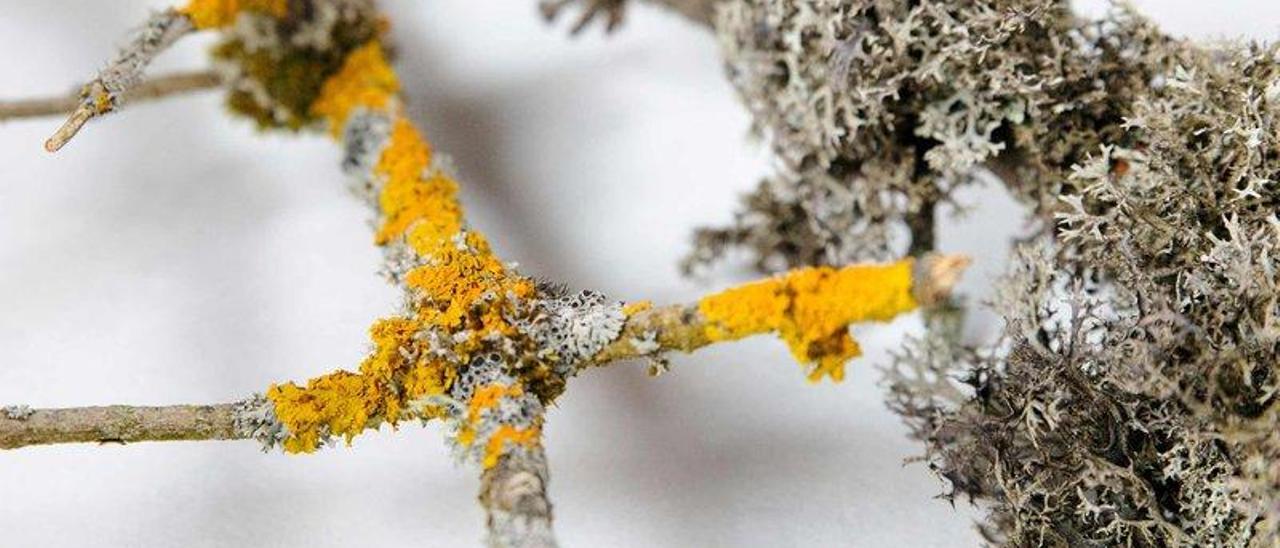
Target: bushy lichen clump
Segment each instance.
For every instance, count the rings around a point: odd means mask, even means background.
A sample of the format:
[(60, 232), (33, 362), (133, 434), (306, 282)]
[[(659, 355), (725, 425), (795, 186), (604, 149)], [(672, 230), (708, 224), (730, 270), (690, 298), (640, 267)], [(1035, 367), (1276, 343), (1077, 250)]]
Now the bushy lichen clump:
[[(1143, 23), (1124, 14), (1105, 23), (1082, 23), (1072, 17), (1066, 2), (1032, 1), (941, 2), (748, 0), (722, 3), (717, 25), (731, 78), (782, 167), (750, 195), (732, 227), (700, 230), (689, 268), (717, 258), (728, 245), (742, 245), (753, 251), (764, 270), (775, 271), (799, 265), (838, 264), (899, 256), (907, 247), (901, 235), (918, 215), (932, 216), (934, 203), (946, 200), (952, 188), (972, 181), (979, 166), (1005, 169), (1019, 157), (1034, 168), (1017, 187), (1027, 198), (1057, 204), (1052, 185), (1102, 144), (1123, 138), (1120, 123), (1128, 112), (1124, 99), (1143, 89), (1157, 73), (1169, 67), (1162, 48), (1147, 47), (1165, 42)], [(928, 227), (912, 231), (913, 244), (933, 244)]]
[(1044, 228), (1034, 244), (1018, 254), (998, 301), (1008, 326), (1001, 342), (978, 348), (962, 347), (939, 331), (908, 349), (889, 373), (894, 405), (928, 446), (928, 460), (957, 493), (973, 496), (992, 512), (984, 531), (995, 541), (1012, 545), (1272, 546), (1280, 535), (1280, 299), (1277, 260), (1280, 244), (1280, 48), (1258, 45), (1203, 47), (1168, 37), (1122, 6), (1096, 22), (1077, 18), (1064, 0), (745, 0), (723, 3), (717, 24), (732, 79), (781, 162), (781, 171), (762, 184), (732, 228), (701, 232), (693, 264), (714, 259), (730, 244), (749, 247), (766, 271), (797, 265), (836, 263), (903, 252), (893, 235), (909, 226), (917, 243), (931, 244), (927, 225), (912, 222), (985, 169), (998, 174)]

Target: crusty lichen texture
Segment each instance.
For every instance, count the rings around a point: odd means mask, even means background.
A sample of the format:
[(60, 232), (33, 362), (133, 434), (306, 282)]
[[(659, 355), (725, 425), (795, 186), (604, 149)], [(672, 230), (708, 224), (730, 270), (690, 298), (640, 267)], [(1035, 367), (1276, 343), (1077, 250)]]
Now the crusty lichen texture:
[[(560, 384), (544, 382), (546, 364), (523, 361), (530, 341), (517, 322), (528, 315), (537, 289), (532, 281), (516, 273), (494, 255), (483, 235), (466, 229), (457, 195), (458, 185), (448, 173), (433, 167), (433, 154), (427, 141), (399, 109), (397, 80), (386, 59), (383, 45), (377, 38), (348, 52), (342, 65), (324, 79), (308, 111), (335, 135), (361, 148), (349, 153), (377, 157), (355, 163), (367, 169), (359, 185), (372, 193), (378, 219), (375, 241), (395, 259), (387, 271), (405, 288), (407, 314), (378, 321), (371, 329), (374, 350), (355, 372), (340, 371), (311, 380), (304, 387), (289, 383), (273, 386), (266, 395), (289, 435), (282, 444), (290, 452), (311, 452), (332, 436), (350, 439), (369, 427), (383, 422), (394, 424), (404, 419), (441, 417), (450, 414), (449, 396), (465, 384), (482, 382), (477, 376), (465, 374), (474, 368), (491, 368), (496, 373), (520, 372), (528, 376), (485, 380), (486, 384), (466, 387), (469, 397), (460, 398), (462, 426), (456, 439), (464, 449), (480, 443), (485, 449), (478, 460), (490, 467), (506, 447), (536, 444), (540, 412), (521, 417), (532, 424), (498, 424), (489, 431), (480, 421), (503, 400), (552, 399)], [(526, 395), (526, 384), (538, 392)]]
[(824, 267), (798, 269), (784, 275), (734, 288), (703, 298), (698, 307), (706, 322), (707, 337), (712, 341), (731, 340), (762, 333), (775, 332), (786, 342), (796, 360), (810, 367), (809, 380), (817, 381), (828, 375), (835, 381), (843, 380), (845, 362), (862, 354), (859, 346), (849, 333), (849, 324), (872, 321), (886, 321), (917, 307), (912, 291), (913, 260), (904, 260), (887, 265), (852, 266), (839, 269)]
[(288, 12), (288, 0), (192, 0), (186, 5), (180, 11), (189, 17), (197, 29), (210, 29), (224, 27), (234, 24), (242, 13), (260, 13), (278, 19), (284, 19)]

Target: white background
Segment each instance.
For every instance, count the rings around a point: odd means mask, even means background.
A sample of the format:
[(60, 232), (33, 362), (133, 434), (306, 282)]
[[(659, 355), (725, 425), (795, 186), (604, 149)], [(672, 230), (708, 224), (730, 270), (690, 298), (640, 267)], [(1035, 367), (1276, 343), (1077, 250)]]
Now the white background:
[[(45, 154), (40, 145), (59, 121), (41, 120), (0, 125), (0, 402), (49, 406), (225, 402), (262, 390), (270, 383), (356, 366), (367, 348), (366, 326), (396, 308), (399, 294), (374, 275), (379, 261), (361, 205), (345, 193), (334, 144), (318, 136), (257, 135), (247, 123), (224, 115), (217, 94), (206, 94), (133, 107), (91, 125), (58, 156)], [(575, 40), (541, 24), (531, 1), (388, 1), (400, 50), (398, 61), (415, 115), (438, 148), (455, 156), (471, 221), (527, 272), (630, 300), (683, 301), (744, 277), (740, 269), (722, 267), (700, 282), (682, 279), (674, 268), (695, 225), (727, 222), (739, 196), (768, 170), (767, 154), (747, 138), (748, 121), (721, 73), (715, 42), (705, 31), (644, 5), (632, 10), (627, 27), (609, 40), (595, 32)], [(620, 364), (575, 378), (546, 427), (558, 532), (565, 546), (974, 546), (973, 510), (932, 499), (942, 487), (922, 466), (901, 464), (920, 450), (884, 405), (874, 366), (918, 320), (907, 317), (888, 327), (863, 330), (868, 357), (852, 364), (845, 384), (809, 385), (776, 339), (750, 340), (676, 358), (671, 374), (650, 380), (640, 364)], [(0, 546), (477, 546), (483, 534), (474, 470), (454, 465), (435, 428), (413, 426), (359, 437), (353, 446), (302, 458), (260, 453), (252, 442), (47, 447), (0, 453)], [(56, 93), (93, 74), (128, 30), (162, 2), (0, 0), (0, 96), (11, 98)], [(1269, 0), (1148, 0), (1138, 4), (1174, 33), (1202, 37), (1274, 38), (1280, 30), (1280, 4)], [(1021, 227), (1020, 212), (996, 189), (963, 195), (974, 213), (945, 223), (942, 248), (975, 254), (979, 264), (964, 286), (974, 299), (1001, 268), (1007, 237)], [(207, 39), (186, 42), (159, 62), (156, 71), (201, 66)], [(989, 317), (978, 317), (968, 335), (980, 338), (996, 330)]]

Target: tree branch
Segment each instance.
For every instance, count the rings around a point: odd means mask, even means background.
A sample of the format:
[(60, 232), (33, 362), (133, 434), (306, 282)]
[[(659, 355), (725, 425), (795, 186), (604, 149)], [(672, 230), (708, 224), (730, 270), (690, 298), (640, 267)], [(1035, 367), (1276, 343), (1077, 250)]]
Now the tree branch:
[[(628, 318), (619, 336), (593, 357), (588, 365), (601, 366), (620, 360), (652, 356), (665, 351), (690, 352), (720, 341), (709, 337), (706, 319), (700, 311), (697, 303), (658, 307), (636, 313)], [(945, 302), (970, 261), (966, 256), (931, 254), (921, 259), (914, 272), (913, 293), (917, 301), (926, 309)]]
[(935, 235), (937, 199), (931, 197), (924, 200), (918, 211), (907, 214), (905, 221), (910, 233), (911, 240), (907, 255), (918, 257), (935, 250), (936, 246), (936, 235)]
[(540, 443), (531, 447), (508, 452), (501, 457), (496, 465), (482, 472), (479, 500), (487, 515), (488, 545), (493, 546), (536, 548), (556, 547), (552, 526), (552, 506), (546, 493), (549, 476), (546, 455)]
[[(161, 99), (175, 95), (214, 88), (222, 84), (224, 79), (214, 70), (199, 70), (166, 75), (147, 80), (125, 92), (122, 102), (128, 103)], [(78, 108), (81, 102), (80, 93), (76, 92), (60, 97), (49, 97), (4, 101), (0, 101), (0, 122), (19, 119), (60, 115), (67, 115)]]
[(36, 445), (75, 443), (126, 443), (144, 441), (217, 440), (244, 439), (250, 436), (239, 431), (236, 418), (236, 404), (218, 404), (214, 405), (181, 405), (154, 407), (112, 406), (30, 410), (17, 413), (0, 414), (0, 449), (12, 449)]
[(179, 10), (169, 9), (152, 15), (136, 35), (99, 74), (82, 88), (79, 102), (66, 121), (45, 143), (46, 151), (55, 152), (71, 140), (89, 120), (117, 109), (124, 99), (124, 94), (138, 84), (143, 71), (153, 59), (195, 28), (190, 18)]
[[(275, 423), (274, 416), (250, 416), (263, 404), (251, 399), (248, 404), (184, 405), (161, 407), (117, 406), (35, 410), (11, 415), (19, 418), (7, 418), (0, 414), (0, 449), (13, 449), (35, 445), (69, 443), (244, 439), (275, 435), (256, 433), (257, 427)], [(628, 317), (619, 335), (587, 362), (587, 366), (601, 366), (624, 359), (650, 357), (669, 351), (690, 352), (721, 341), (712, 338), (708, 332), (706, 319), (695, 303), (664, 306), (638, 312)], [(926, 308), (944, 303), (969, 260), (959, 255), (930, 255), (919, 260), (914, 272), (913, 293), (916, 300)]]

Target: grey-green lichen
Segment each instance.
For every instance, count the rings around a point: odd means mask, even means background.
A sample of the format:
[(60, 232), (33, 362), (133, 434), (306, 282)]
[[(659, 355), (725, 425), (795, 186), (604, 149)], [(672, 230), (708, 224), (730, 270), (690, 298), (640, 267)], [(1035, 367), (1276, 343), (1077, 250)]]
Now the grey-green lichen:
[(951, 494), (968, 496), (990, 512), (981, 529), (993, 543), (1016, 546), (1274, 546), (1280, 536), (1280, 266), (1280, 47), (1257, 44), (1203, 46), (1169, 37), (1122, 4), (1097, 21), (1076, 17), (1065, 0), (745, 0), (722, 3), (716, 24), (730, 76), (781, 166), (750, 196), (732, 226), (700, 231), (690, 267), (713, 261), (734, 245), (750, 249), (762, 270), (880, 258), (904, 253), (910, 236), (928, 245), (933, 211), (958, 186), (994, 171), (1042, 229), (1016, 256), (995, 302), (1006, 321), (1003, 337), (994, 343), (965, 347), (938, 331), (906, 348), (887, 372), (892, 404), (926, 446), (928, 464), (950, 483)]
[(235, 404), (233, 417), (235, 430), (238, 437), (252, 439), (260, 443), (264, 452), (280, 446), (289, 436), (287, 429), (279, 420), (275, 412), (273, 403), (261, 394), (255, 394), (250, 397)]
[(0, 409), (7, 419), (20, 421), (28, 419), (34, 414), (34, 410), (27, 405), (9, 405)]

